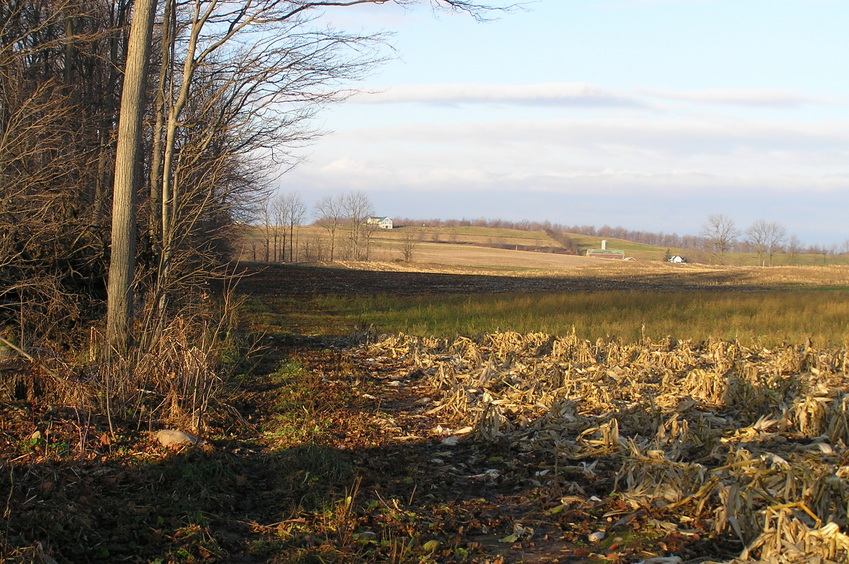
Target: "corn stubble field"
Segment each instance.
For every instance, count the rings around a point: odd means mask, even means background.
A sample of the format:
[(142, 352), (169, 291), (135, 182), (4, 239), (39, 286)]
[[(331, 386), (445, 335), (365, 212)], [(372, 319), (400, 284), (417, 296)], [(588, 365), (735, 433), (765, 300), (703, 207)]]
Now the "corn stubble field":
[[(559, 269), (443, 265), (391, 261), (304, 266), (249, 263), (237, 289), (242, 305), (233, 313), (232, 346), (214, 367), (187, 354), (180, 369), (156, 368), (180, 347), (194, 351), (176, 335), (139, 381), (159, 378), (188, 397), (204, 396), (203, 407), (177, 402), (177, 392), (149, 405), (140, 394), (137, 409), (146, 420), (100, 417), (35, 366), (21, 364), (10, 373), (23, 382), (43, 382), (40, 392), (0, 403), (0, 474), (5, 522), (0, 530), (0, 558), (10, 562), (362, 562), (491, 564), (536, 563), (660, 564), (849, 562), (849, 332), (849, 268), (674, 265), (652, 262), (573, 262)], [(188, 428), (203, 439), (194, 447), (165, 448), (157, 439), (158, 429)], [(84, 389), (88, 381), (71, 377), (60, 381)], [(238, 352), (238, 341), (253, 353)]]
[[(849, 559), (849, 536), (844, 534), (849, 500), (849, 403), (846, 350), (787, 346), (770, 349), (749, 348), (733, 342), (713, 341), (697, 344), (667, 340), (626, 345), (539, 334), (497, 333), (474, 338), (440, 339), (396, 335), (383, 338), (363, 349), (367, 357), (410, 363), (440, 395), (435, 408), (453, 427), (464, 430), (463, 439), (508, 444), (518, 457), (546, 461), (533, 473), (540, 486), (563, 496), (550, 499), (545, 510), (549, 516), (602, 502), (599, 497), (615, 498), (617, 506), (609, 509), (595, 533), (600, 542), (625, 530), (660, 529), (695, 538), (705, 534), (723, 538), (739, 550), (739, 561), (776, 562), (841, 562)], [(530, 528), (519, 525), (512, 541), (534, 533)], [(496, 483), (502, 478), (497, 470), (485, 470), (486, 478)], [(651, 562), (682, 562), (672, 555)]]
[[(452, 336), (450, 328), (412, 335), (399, 332), (379, 335), (372, 326), (368, 343), (350, 351), (353, 362), (401, 380), (415, 380), (433, 401), (426, 413), (440, 422), (429, 434), (446, 446), (487, 445), (501, 453), (490, 467), (478, 467), (474, 476), (494, 490), (527, 487), (534, 491), (533, 510), (516, 517), (499, 553), (510, 561), (642, 562), (653, 564), (692, 562), (849, 562), (847, 519), (849, 508), (849, 354), (845, 341), (845, 323), (837, 321), (822, 333), (818, 317), (803, 319), (811, 338), (788, 342), (782, 329), (763, 321), (772, 316), (784, 322), (812, 313), (802, 303), (815, 301), (825, 307), (815, 317), (845, 303), (846, 269), (771, 269), (695, 268), (674, 272), (664, 265), (604, 266), (569, 279), (569, 286), (589, 292), (575, 299), (592, 303), (593, 287), (624, 296), (623, 301), (605, 299), (611, 317), (629, 317), (638, 302), (649, 301), (663, 318), (664, 304), (722, 286), (715, 299), (704, 306), (721, 310), (708, 322), (699, 321), (697, 309), (679, 321), (704, 334), (704, 339), (651, 338), (645, 324), (633, 339), (593, 337), (567, 330), (560, 334), (502, 331)], [(748, 341), (710, 337), (711, 329), (725, 333), (720, 318), (728, 318), (754, 292), (764, 316)], [(472, 297), (488, 304), (544, 301), (551, 287), (541, 294), (498, 298)], [(367, 303), (354, 318), (364, 327), (383, 301), (373, 297), (349, 298)], [(555, 537), (571, 545), (547, 561), (539, 546)], [(457, 308), (450, 295), (434, 297), (424, 290), (427, 311), (438, 318), (441, 300)], [(510, 326), (510, 315), (496, 307), (499, 326)], [(435, 462), (453, 469), (450, 452)], [(624, 294), (605, 285), (625, 285)], [(533, 288), (535, 279), (517, 277)], [(570, 303), (576, 319), (580, 305)], [(653, 302), (652, 292), (667, 297)], [(385, 308), (399, 309), (398, 301)]]

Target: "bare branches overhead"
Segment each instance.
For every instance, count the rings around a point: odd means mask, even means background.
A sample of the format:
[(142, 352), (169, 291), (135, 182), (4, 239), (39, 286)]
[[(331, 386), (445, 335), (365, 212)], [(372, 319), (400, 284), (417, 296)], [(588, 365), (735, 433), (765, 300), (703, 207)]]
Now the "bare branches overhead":
[[(227, 256), (228, 225), (252, 219), (274, 181), (303, 158), (302, 148), (321, 134), (313, 120), (326, 106), (351, 94), (355, 85), (391, 54), (386, 34), (332, 28), (322, 16), (361, 5), (393, 5), (462, 13), (482, 20), (515, 7), (513, 3), (455, 0), (150, 0), (155, 9), (149, 56), (140, 57), (141, 85), (135, 109), (141, 115), (139, 142), (131, 157), (116, 157), (119, 118), (129, 117), (118, 107), (122, 90), (127, 91), (128, 30), (146, 5), (136, 0), (10, 0), (0, 3), (0, 310), (0, 325), (38, 319), (53, 298), (58, 299), (57, 311), (103, 313), (98, 308), (73, 306), (74, 300), (103, 300), (107, 265), (124, 244), (140, 267), (127, 275), (121, 291), (136, 287), (147, 304), (159, 302), (164, 313), (170, 296), (178, 298), (186, 284), (197, 283)], [(132, 237), (132, 216), (114, 232), (130, 236), (121, 244), (111, 236), (109, 226), (114, 214), (137, 212), (141, 229)], [(119, 201), (112, 199), (116, 178), (123, 187)]]

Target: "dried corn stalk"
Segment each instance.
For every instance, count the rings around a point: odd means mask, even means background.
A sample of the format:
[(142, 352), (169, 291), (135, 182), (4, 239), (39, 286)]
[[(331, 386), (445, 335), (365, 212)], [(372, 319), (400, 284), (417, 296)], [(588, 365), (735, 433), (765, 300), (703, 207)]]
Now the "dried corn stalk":
[(849, 353), (844, 349), (815, 350), (809, 346), (766, 349), (725, 341), (677, 342), (670, 338), (657, 343), (645, 339), (638, 345), (581, 340), (574, 333), (563, 337), (509, 332), (446, 340), (395, 335), (366, 347), (362, 354), (406, 359), (412, 369), (424, 372), (434, 390), (442, 394), (440, 410), (457, 425), (474, 427), (480, 440), (511, 441), (519, 451), (555, 454), (562, 465), (590, 470), (600, 463), (616, 476), (614, 491), (634, 507), (653, 507), (674, 517), (708, 520), (716, 534), (739, 539), (746, 548), (738, 561), (762, 562), (847, 561), (849, 546), (846, 535), (849, 503)]

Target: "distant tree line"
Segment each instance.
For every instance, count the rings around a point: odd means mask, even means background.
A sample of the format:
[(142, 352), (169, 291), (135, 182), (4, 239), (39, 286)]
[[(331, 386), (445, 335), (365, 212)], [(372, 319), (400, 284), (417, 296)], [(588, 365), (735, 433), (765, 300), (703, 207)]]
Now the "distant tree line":
[[(377, 226), (369, 223), (369, 218), (375, 214), (371, 200), (363, 192), (352, 192), (325, 196), (313, 206), (314, 225), (322, 228), (325, 237), (301, 238), (299, 229), (306, 221), (308, 210), (299, 192), (279, 194), (264, 201), (260, 219), (261, 237), (259, 253), (256, 238), (250, 237), (242, 244), (250, 247), (248, 257), (252, 260), (263, 260), (267, 262), (327, 261), (342, 260), (368, 261), (370, 257), (371, 245)], [(242, 256), (245, 256), (246, 249), (242, 249)]]
[[(820, 246), (804, 244), (780, 223), (759, 219), (744, 230), (739, 229), (733, 219), (721, 214), (711, 214), (699, 234), (682, 236), (672, 233), (642, 231), (610, 226), (568, 225), (546, 221), (512, 221), (500, 219), (419, 219), (393, 217), (395, 226), (408, 229), (400, 249), (405, 261), (410, 259), (415, 244), (423, 236), (421, 228), (442, 228), (449, 230), (464, 227), (474, 227), (542, 232), (560, 245), (556, 248), (535, 246), (532, 250), (573, 254), (579, 254), (579, 248), (571, 234), (623, 240), (669, 249), (688, 251), (690, 260), (720, 262), (729, 253), (744, 253), (756, 255), (757, 264), (764, 266), (772, 265), (776, 254), (787, 254), (792, 265), (796, 256), (804, 254), (830, 256), (849, 253), (849, 239), (841, 245)], [(325, 237), (311, 236), (298, 241), (296, 228), (307, 222), (307, 209), (298, 193), (281, 194), (265, 201), (262, 217), (263, 240), (258, 250), (256, 240), (248, 240), (248, 258), (270, 262), (354, 260), (369, 260), (371, 244), (376, 228), (366, 220), (374, 214), (374, 206), (366, 194), (358, 191), (325, 196), (312, 207), (313, 225), (323, 228)], [(433, 241), (457, 242), (456, 233), (447, 233), (444, 238), (432, 231)], [(511, 249), (517, 246), (493, 239), (487, 246)]]
[(719, 257), (727, 253), (757, 253), (759, 263), (769, 264), (776, 253), (784, 253), (793, 256), (803, 254), (830, 255), (849, 254), (849, 240), (840, 245), (805, 245), (796, 235), (788, 234), (786, 228), (778, 222), (758, 220), (744, 231), (740, 231), (733, 220), (721, 214), (709, 216), (699, 235), (680, 235), (671, 233), (631, 230), (621, 226), (568, 225), (546, 221), (514, 221), (499, 219), (422, 219), (396, 218), (398, 224), (451, 228), (462, 227), (479, 227), (522, 230), (527, 231), (544, 231), (567, 247), (574, 244), (564, 235), (570, 233), (603, 238), (620, 239), (653, 246), (705, 252)]

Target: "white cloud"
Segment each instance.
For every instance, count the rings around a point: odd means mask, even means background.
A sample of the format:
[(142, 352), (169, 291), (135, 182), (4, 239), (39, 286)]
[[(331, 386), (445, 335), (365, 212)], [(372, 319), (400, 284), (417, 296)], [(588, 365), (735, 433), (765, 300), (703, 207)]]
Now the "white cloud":
[(716, 104), (749, 107), (782, 108), (793, 108), (811, 104), (827, 104), (832, 103), (824, 99), (809, 96), (801, 93), (782, 90), (760, 89), (709, 89), (674, 92), (654, 91), (643, 91), (647, 95), (653, 97), (669, 100), (681, 101), (712, 105)]
[[(687, 232), (688, 225), (700, 225), (708, 213), (727, 213), (744, 223), (764, 216), (786, 224), (806, 240), (812, 240), (819, 221), (837, 208), (823, 203), (845, 201), (849, 195), (849, 122), (800, 123), (729, 119), (655, 119), (637, 117), (567, 118), (544, 121), (523, 120), (487, 123), (435, 124), (422, 123), (344, 131), (331, 136), (317, 146), (311, 162), (287, 175), (287, 184), (309, 193), (356, 190), (380, 196), (389, 208), (380, 213), (411, 217), (499, 217), (516, 220), (529, 218), (567, 223), (620, 224), (633, 228)], [(601, 195), (610, 200), (598, 211), (593, 203)]]
[(838, 101), (793, 91), (774, 89), (715, 89), (672, 91), (637, 89), (629, 91), (616, 91), (585, 83), (545, 83), (518, 85), (504, 84), (456, 84), (406, 84), (394, 86), (383, 90), (365, 91), (352, 97), (349, 102), (363, 104), (413, 103), (434, 104), (508, 104), (532, 106), (550, 106), (598, 108), (663, 109), (655, 106), (655, 100), (683, 102), (711, 106), (736, 106), (746, 108), (791, 109), (812, 105), (833, 105)]
[(418, 218), (435, 217), (452, 218), (477, 217), (548, 220), (567, 224), (622, 225), (633, 229), (660, 230), (696, 234), (709, 213), (725, 213), (744, 225), (763, 216), (782, 223), (808, 242), (845, 240), (844, 227), (834, 228), (834, 215), (849, 204), (849, 174), (844, 164), (849, 158), (833, 150), (823, 166), (787, 166), (788, 156), (804, 161), (795, 150), (772, 158), (756, 151), (733, 151), (701, 158), (677, 158), (658, 153), (639, 154), (640, 147), (623, 144), (619, 156), (613, 148), (585, 149), (577, 140), (570, 146), (517, 145), (512, 152), (494, 151), (481, 135), (483, 145), (472, 151), (468, 142), (407, 152), (396, 139), (386, 138), (382, 144), (367, 138), (360, 146), (372, 149), (322, 161), (321, 154), (310, 167), (297, 168), (286, 177), (286, 183), (308, 195), (355, 190), (369, 194), (384, 214)]
[(365, 177), (314, 170), (305, 175), (296, 172), (286, 185), (296, 186), (307, 195), (318, 198), (330, 188), (336, 193), (360, 189), (370, 196), (383, 214), (417, 218), (437, 217), (448, 218), (477, 217), (543, 220), (568, 224), (623, 225), (628, 228), (696, 234), (709, 213), (723, 213), (732, 217), (742, 226), (762, 217), (781, 222), (808, 243), (845, 239), (845, 229), (834, 227), (833, 214), (849, 205), (849, 177), (845, 175), (821, 175), (797, 176), (778, 173), (753, 175), (711, 174), (696, 170), (650, 173), (642, 170), (607, 168), (594, 171), (559, 171), (532, 173), (495, 174), (481, 169), (440, 167), (428, 175), (423, 170), (395, 169), (381, 171), (370, 169), (374, 176)]
[[(784, 223), (805, 240), (846, 239), (832, 217), (849, 204), (849, 118), (845, 103), (797, 92), (766, 89), (727, 89), (676, 91), (649, 90), (615, 91), (577, 82), (528, 85), (404, 85), (378, 95), (358, 97), (359, 104), (348, 106), (356, 116), (356, 126), (342, 129), (317, 143), (310, 163), (289, 175), (289, 182), (311, 192), (358, 190), (381, 197), (383, 213), (409, 217), (480, 217), (547, 220), (576, 224), (621, 224), (631, 228), (696, 232), (708, 213), (726, 213), (744, 224), (762, 216)], [(600, 194), (607, 200), (602, 209), (595, 209)]]
[(766, 167), (814, 166), (825, 169), (844, 169), (849, 159), (849, 122), (794, 123), (790, 122), (769, 122), (728, 119), (568, 118), (545, 121), (526, 120), (485, 123), (442, 124), (417, 123), (339, 133), (333, 141), (337, 151), (350, 154), (368, 154), (374, 159), (393, 163), (428, 162), (473, 158), (486, 162), (514, 163), (524, 161), (535, 166), (547, 157), (567, 162), (578, 154), (586, 162), (632, 162), (635, 169), (657, 166), (663, 170), (675, 170), (692, 160), (714, 159), (716, 166), (754, 170)]
[(357, 95), (350, 100), (353, 102), (370, 104), (395, 103), (433, 103), (446, 104), (499, 103), (533, 105), (546, 105), (592, 107), (638, 107), (643, 104), (631, 96), (613, 93), (593, 85), (581, 83), (543, 83), (526, 85), (484, 84), (444, 84), (398, 85), (381, 92)]

